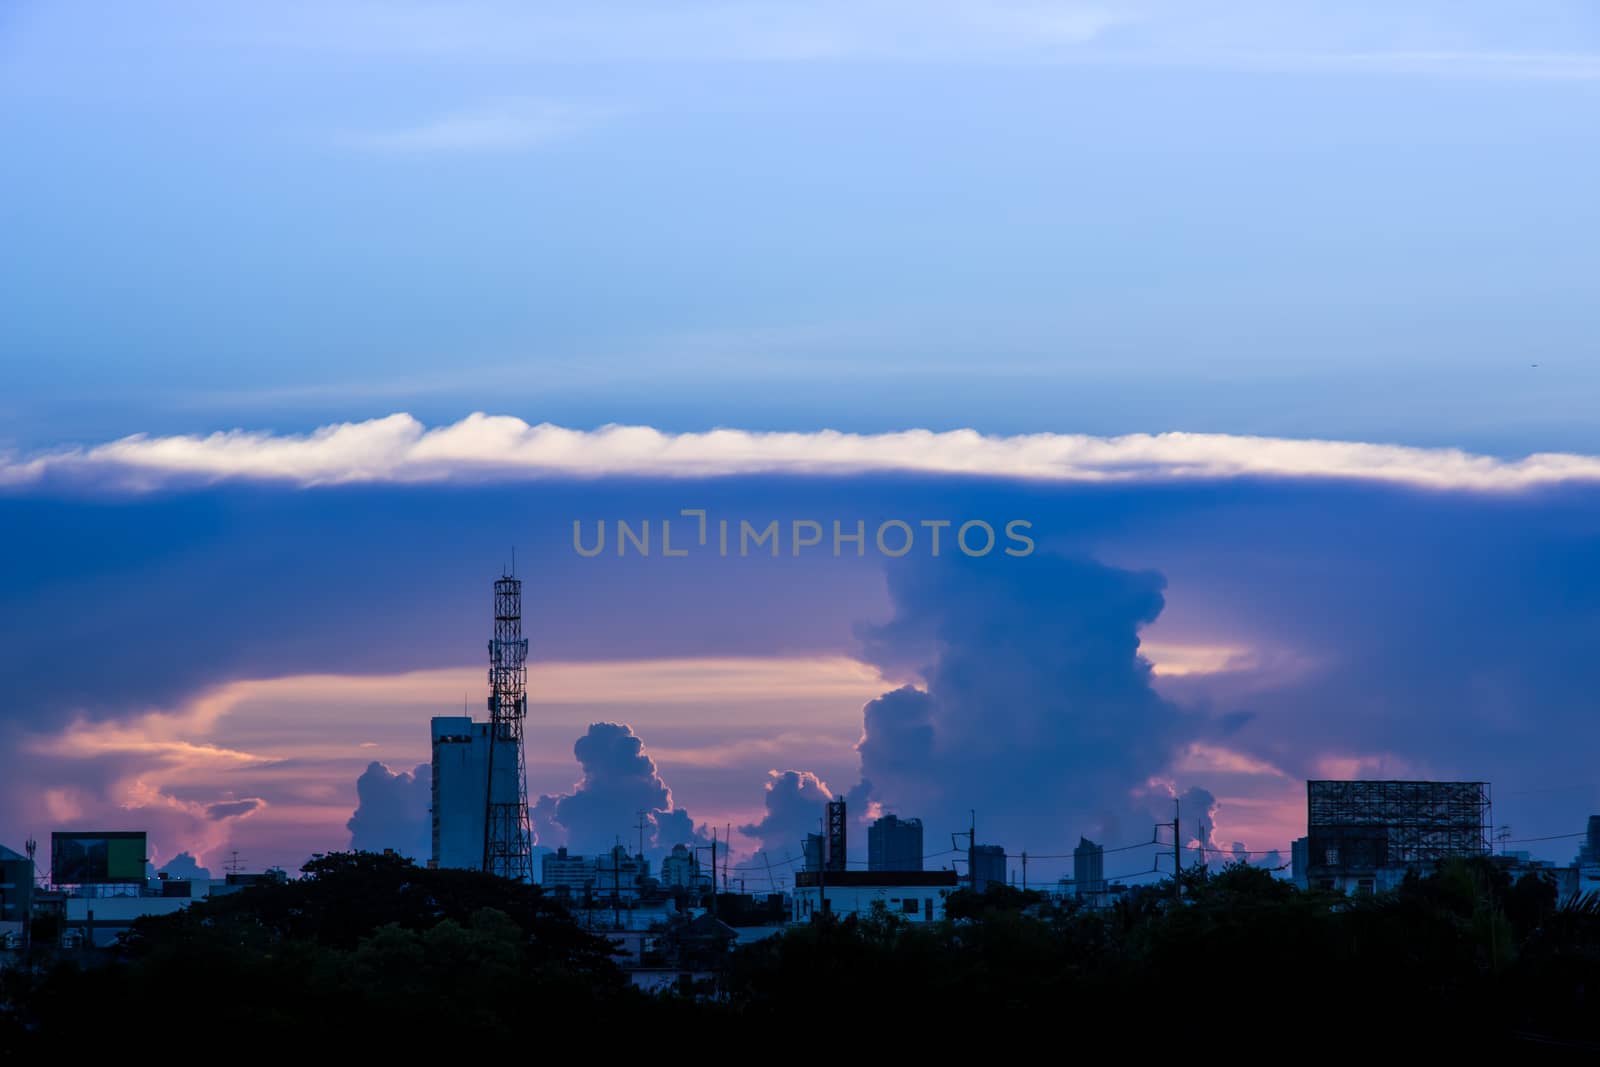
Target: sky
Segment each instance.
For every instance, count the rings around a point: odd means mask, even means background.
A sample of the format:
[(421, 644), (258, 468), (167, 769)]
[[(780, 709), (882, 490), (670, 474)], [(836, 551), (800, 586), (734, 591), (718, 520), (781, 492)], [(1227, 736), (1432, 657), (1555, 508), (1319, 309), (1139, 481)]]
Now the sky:
[[(1588, 3), (856, 3), (140, 5), (19, 2), (0, 10), (0, 290), (0, 742), (18, 758), (0, 781), (0, 843), (68, 828), (150, 828), (155, 858), (295, 866), (314, 850), (425, 843), (428, 716), (482, 708), (491, 583), (517, 556), (532, 647), (529, 777), (541, 845), (591, 849), (633, 837), (643, 807), (652, 850), (729, 831), (750, 878), (783, 877), (826, 796), (927, 820), (932, 854), (977, 811), (980, 838), (1058, 858), (1086, 833), (1154, 871), (1154, 829), (1180, 798), (1185, 841), (1274, 864), (1303, 831), (1305, 779), (1354, 775), (1486, 779), (1513, 846), (1563, 861), (1600, 798), (1592, 648), (1600, 634), (1600, 364), (1593, 279), (1600, 275), (1600, 17)], [(717, 520), (781, 524), (780, 556), (714, 552)], [(653, 556), (616, 555), (617, 521), (653, 523)], [(998, 531), (994, 552), (969, 557), (950, 541), (969, 519)], [(683, 558), (661, 555), (661, 522), (680, 545), (695, 529), (704, 508), (712, 535)], [(893, 520), (916, 536), (898, 559), (873, 540)], [(573, 523), (612, 536), (599, 556), (574, 550)], [(1012, 520), (1027, 522), (1035, 552), (1005, 556)], [(795, 521), (818, 523), (822, 545), (791, 551)], [(866, 538), (831, 552), (833, 522)], [(951, 521), (935, 558), (924, 522)]]

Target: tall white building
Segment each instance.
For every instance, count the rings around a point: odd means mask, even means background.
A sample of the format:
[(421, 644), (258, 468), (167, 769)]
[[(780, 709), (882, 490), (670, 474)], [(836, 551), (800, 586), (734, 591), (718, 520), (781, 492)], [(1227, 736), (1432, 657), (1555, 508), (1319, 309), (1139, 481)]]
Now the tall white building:
[[(490, 750), (490, 723), (472, 721), (467, 715), (432, 718), (432, 798), (431, 802), (432, 860), (436, 867), (482, 869)], [(494, 748), (495, 803), (516, 803), (520, 792), (515, 744), (502, 740)]]

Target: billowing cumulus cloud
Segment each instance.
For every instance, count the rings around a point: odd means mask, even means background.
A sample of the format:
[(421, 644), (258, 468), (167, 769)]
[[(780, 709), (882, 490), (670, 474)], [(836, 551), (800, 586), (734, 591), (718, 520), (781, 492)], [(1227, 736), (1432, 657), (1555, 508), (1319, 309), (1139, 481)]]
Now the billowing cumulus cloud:
[(207, 867), (202, 867), (191, 853), (185, 851), (177, 854), (170, 861), (158, 868), (157, 873), (166, 875), (170, 880), (193, 880), (206, 881), (212, 878), (211, 872)]
[(759, 841), (758, 861), (763, 853), (774, 862), (790, 863), (802, 857), (803, 842), (807, 834), (819, 832), (825, 803), (835, 797), (827, 784), (811, 771), (769, 771), (763, 794), (763, 814), (760, 820), (739, 827), (740, 832)]
[(411, 771), (393, 771), (381, 762), (373, 761), (356, 782), (358, 805), (347, 824), (352, 849), (371, 851), (390, 849), (420, 861), (431, 856), (431, 829), (429, 812), (431, 800), (431, 766), (426, 763), (419, 764)]
[(641, 740), (626, 723), (595, 722), (574, 744), (574, 754), (582, 769), (582, 777), (569, 794), (546, 794), (537, 800), (531, 813), (540, 844), (547, 847), (564, 845), (580, 853), (602, 851), (619, 842), (636, 843), (640, 817), (647, 821), (647, 846), (662, 850), (678, 843), (695, 844), (700, 838), (687, 811), (674, 806), (670, 791)]
[(1052, 433), (992, 437), (970, 430), (883, 433), (710, 431), (671, 434), (646, 426), (611, 426), (585, 431), (478, 413), (448, 425), (428, 428), (409, 414), (330, 425), (304, 436), (236, 431), (165, 437), (138, 435), (103, 444), (0, 460), (0, 486), (20, 489), (41, 484), (104, 485), (132, 492), (237, 479), (302, 485), (498, 481), (554, 476), (638, 476), (682, 478), (772, 473), (834, 475), (892, 472), (1095, 483), (1264, 477), (1358, 480), (1447, 489), (1508, 491), (1561, 483), (1600, 481), (1600, 457), (1551, 452), (1508, 461), (1460, 451), (1353, 442), (1174, 432), (1106, 437)]

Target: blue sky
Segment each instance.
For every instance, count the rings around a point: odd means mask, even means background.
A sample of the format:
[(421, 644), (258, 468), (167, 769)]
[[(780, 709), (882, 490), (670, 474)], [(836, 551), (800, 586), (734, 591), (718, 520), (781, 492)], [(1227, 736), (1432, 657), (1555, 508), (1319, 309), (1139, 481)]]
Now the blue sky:
[[(939, 841), (976, 805), (993, 840), (1040, 855), (1068, 851), (1080, 832), (1125, 845), (1183, 796), (1204, 846), (1281, 853), (1303, 825), (1306, 777), (1431, 776), (1494, 781), (1496, 819), (1538, 854), (1565, 861), (1599, 797), (1592, 655), (1600, 634), (1600, 302), (1600, 13), (1585, 3), (729, 3), (8, 4), (0, 16), (0, 679), (0, 747), (27, 756), (0, 784), (0, 843), (68, 827), (148, 827), (157, 851), (278, 863), (426, 825), (426, 718), (480, 705), (488, 586), (515, 545), (529, 587), (535, 682), (529, 765), (544, 843), (603, 847), (645, 806), (658, 811), (658, 844), (731, 824), (740, 856), (788, 856), (827, 792), (927, 820)], [(1040, 554), (988, 568), (959, 558), (583, 559), (570, 550), (571, 522), (672, 517), (688, 506), (756, 520), (1029, 519)]]
[(196, 432), (238, 426), (287, 430), (405, 410), (434, 423), (481, 409), (582, 427), (617, 421), (680, 429), (976, 427), (987, 432), (1193, 430), (1455, 445), (1498, 454), (1600, 449), (1590, 415), (1600, 378), (1592, 281), (1600, 265), (1596, 108), (1600, 100), (1600, 19), (1587, 4), (1069, 4), (469, 4), (107, 5), (17, 3), (0, 16), (3, 272), (4, 441), (23, 450), (143, 432)]

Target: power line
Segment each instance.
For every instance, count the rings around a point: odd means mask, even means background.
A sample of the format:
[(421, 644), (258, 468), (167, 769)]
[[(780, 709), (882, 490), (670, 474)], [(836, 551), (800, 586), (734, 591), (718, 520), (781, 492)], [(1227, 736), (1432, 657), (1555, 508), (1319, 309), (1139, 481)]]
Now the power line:
[(1533, 837), (1517, 839), (1513, 838), (1506, 839), (1503, 843), (1526, 843), (1587, 837), (1587, 830), (1577, 833), (1553, 835), (1538, 837)]
[[(1162, 844), (1153, 837), (1148, 841), (1122, 846), (1099, 849), (1104, 854), (1113, 854), (1157, 846)], [(1067, 860), (1076, 858), (1076, 853), (1046, 854), (1038, 854), (1030, 852), (1027, 855), (1030, 862), (1037, 860)], [(923, 855), (922, 860), (934, 859), (949, 855), (963, 853), (968, 850), (961, 848), (951, 848)], [(765, 870), (765, 864), (734, 865), (731, 870)], [(778, 865), (787, 866), (804, 862), (803, 857), (791, 857), (784, 860), (772, 862)], [(847, 860), (847, 865), (859, 868), (866, 867), (869, 861), (857, 860)], [(1009, 860), (1020, 859), (1021, 853), (1004, 852), (1004, 857)]]

